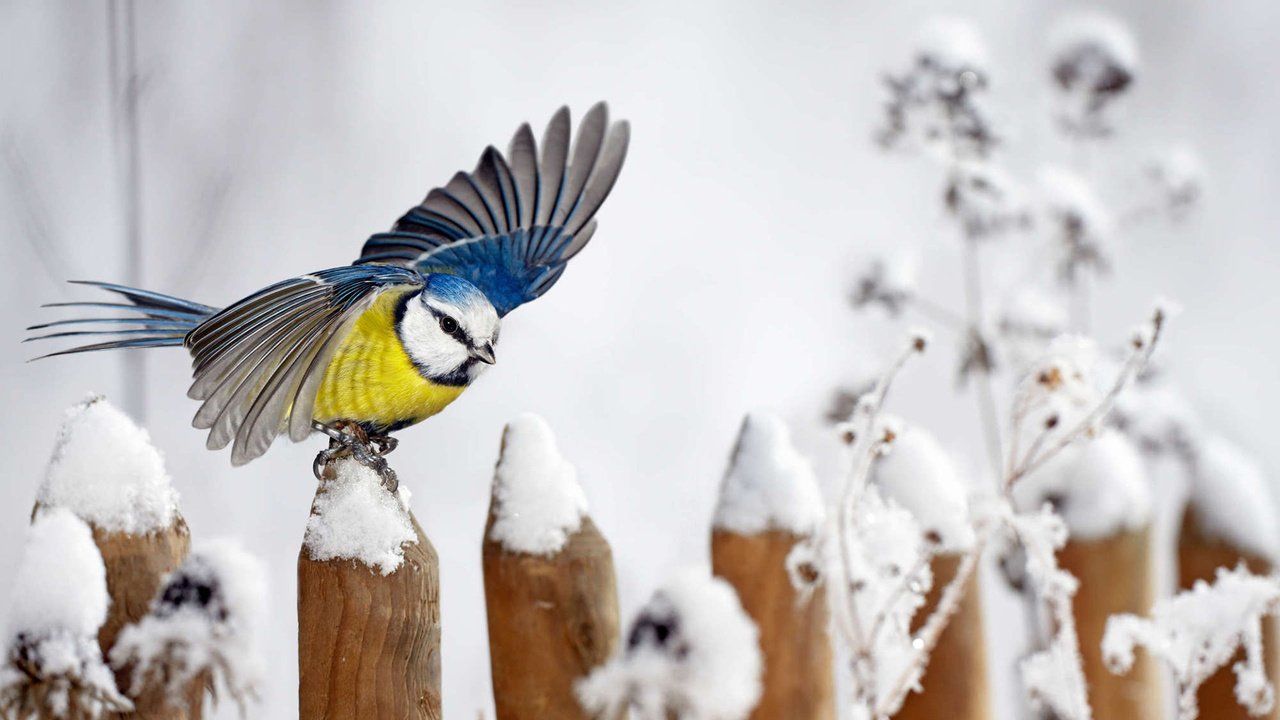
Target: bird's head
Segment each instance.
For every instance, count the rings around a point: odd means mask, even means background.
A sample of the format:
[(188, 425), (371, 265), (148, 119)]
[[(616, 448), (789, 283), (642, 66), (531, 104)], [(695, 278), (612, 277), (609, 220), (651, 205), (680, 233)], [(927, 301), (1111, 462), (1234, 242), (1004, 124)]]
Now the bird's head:
[(397, 331), (408, 355), (425, 377), (439, 383), (453, 385), (467, 385), (496, 360), (494, 353), (500, 329), (500, 319), (493, 305), (479, 289), (464, 279), (449, 274), (427, 274), (423, 290), (403, 303), (397, 321)]

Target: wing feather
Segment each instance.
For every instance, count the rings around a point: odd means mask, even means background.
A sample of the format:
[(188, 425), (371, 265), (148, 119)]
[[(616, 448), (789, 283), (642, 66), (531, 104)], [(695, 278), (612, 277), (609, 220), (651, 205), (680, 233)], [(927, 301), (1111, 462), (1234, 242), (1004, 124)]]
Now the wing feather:
[(204, 401), (192, 422), (197, 427), (209, 429), (207, 447), (218, 450), (233, 442), (232, 464), (240, 465), (261, 455), (283, 431), (297, 442), (310, 434), (316, 392), (339, 341), (349, 332), (352, 322), (371, 305), (379, 294), (390, 289), (420, 287), (424, 281), (416, 271), (394, 266), (370, 265), (328, 269), (277, 284), (243, 300), (209, 319), (200, 333), (190, 333), (187, 345), (193, 356), (195, 376), (190, 395)]
[(389, 233), (371, 235), (356, 264), (404, 264), (425, 273), (441, 272), (459, 275), (481, 288), (501, 316), (546, 292), (562, 276), (564, 265), (586, 245), (596, 229), (594, 217), (615, 185), (625, 158), (631, 135), (626, 121), (610, 124), (607, 106), (599, 102), (581, 119), (575, 138), (571, 138), (569, 109), (561, 107), (548, 122), (539, 147), (528, 124), (522, 124), (511, 139), (506, 157), (492, 146), (485, 149), (472, 173), (456, 173), (446, 186), (432, 190), (420, 206), (410, 209)]

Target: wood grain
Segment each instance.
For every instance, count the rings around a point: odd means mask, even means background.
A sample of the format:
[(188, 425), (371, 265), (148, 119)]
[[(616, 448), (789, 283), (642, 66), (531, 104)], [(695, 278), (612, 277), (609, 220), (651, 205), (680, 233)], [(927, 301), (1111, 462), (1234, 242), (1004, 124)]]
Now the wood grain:
[(441, 688), (439, 574), (437, 553), (410, 512), (418, 541), (404, 547), (404, 562), (387, 577), (354, 560), (313, 560), (304, 544), (298, 560), (299, 715), (301, 720), (437, 720), (442, 717)]
[(1124, 675), (1112, 674), (1102, 660), (1101, 643), (1108, 617), (1119, 612), (1147, 616), (1156, 600), (1151, 525), (1095, 540), (1071, 539), (1059, 553), (1059, 565), (1079, 579), (1079, 587), (1073, 603), (1088, 694), (1094, 717), (1100, 719), (1161, 720), (1164, 716), (1164, 695), (1161, 666), (1147, 654), (1139, 652), (1132, 670)]
[(620, 640), (620, 624), (614, 567), (610, 546), (588, 516), (557, 554), (546, 556), (510, 552), (489, 537), (494, 518), (491, 510), (482, 551), (492, 679), (497, 720), (574, 719), (591, 717), (581, 709), (572, 691), (575, 682), (606, 661), (617, 650)]
[[(990, 693), (984, 619), (978, 572), (968, 578), (959, 606), (940, 636), (921, 681), (924, 691), (909, 694), (896, 717), (900, 720), (923, 720), (935, 718), (951, 718), (955, 720), (984, 720), (993, 716)], [(933, 583), (924, 604), (913, 619), (912, 632), (917, 631), (937, 606), (943, 591), (955, 576), (963, 558), (960, 554), (948, 553), (935, 556), (931, 562)]]
[(718, 529), (711, 534), (712, 573), (728, 581), (736, 590), (744, 609), (758, 626), (764, 662), (763, 692), (759, 703), (750, 717), (754, 720), (835, 720), (834, 681), (825, 592), (820, 589), (801, 604), (786, 570), (786, 557), (802, 537), (786, 531), (774, 530), (746, 536)]
[[(1198, 518), (1193, 506), (1188, 505), (1183, 516), (1178, 543), (1179, 588), (1190, 589), (1198, 579), (1213, 583), (1218, 568), (1232, 569), (1242, 562), (1253, 574), (1270, 574), (1275, 568), (1271, 561), (1234, 545), (1206, 529)], [(1243, 660), (1242, 651), (1201, 686), (1197, 694), (1201, 720), (1230, 720), (1250, 718), (1265, 718), (1271, 720), (1280, 720), (1280, 707), (1274, 707), (1270, 712), (1260, 716), (1251, 716), (1237, 701), (1234, 693), (1235, 675), (1231, 668), (1237, 662)], [(1269, 679), (1273, 686), (1280, 688), (1280, 659), (1276, 650), (1280, 645), (1280, 627), (1274, 617), (1268, 617), (1263, 621), (1265, 663)]]

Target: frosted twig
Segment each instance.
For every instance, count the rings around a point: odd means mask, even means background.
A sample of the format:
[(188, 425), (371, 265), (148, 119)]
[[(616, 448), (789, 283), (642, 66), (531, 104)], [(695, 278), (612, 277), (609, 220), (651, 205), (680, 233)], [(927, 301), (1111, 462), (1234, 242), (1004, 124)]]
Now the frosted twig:
[(1089, 413), (1047, 449), (1038, 455), (1029, 457), (1006, 482), (1010, 486), (1019, 479), (1033, 472), (1063, 449), (1098, 425), (1109, 413), (1119, 395), (1147, 364), (1161, 336), (1166, 316), (1164, 309), (1157, 306), (1150, 320), (1150, 337), (1135, 337), (1130, 354), (1109, 391)]

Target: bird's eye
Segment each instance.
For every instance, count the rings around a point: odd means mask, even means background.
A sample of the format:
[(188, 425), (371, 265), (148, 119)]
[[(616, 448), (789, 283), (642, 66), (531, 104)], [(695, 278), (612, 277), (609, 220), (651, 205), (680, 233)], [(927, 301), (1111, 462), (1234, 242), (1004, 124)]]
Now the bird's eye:
[(439, 324), (443, 332), (451, 335), (457, 331), (459, 326), (456, 320), (451, 317), (445, 316), (440, 318)]

